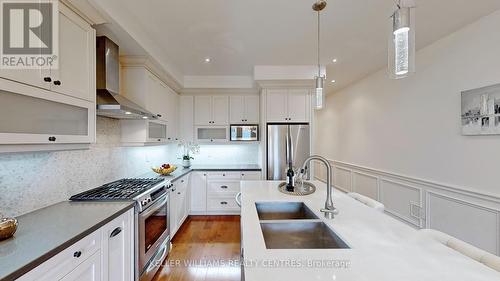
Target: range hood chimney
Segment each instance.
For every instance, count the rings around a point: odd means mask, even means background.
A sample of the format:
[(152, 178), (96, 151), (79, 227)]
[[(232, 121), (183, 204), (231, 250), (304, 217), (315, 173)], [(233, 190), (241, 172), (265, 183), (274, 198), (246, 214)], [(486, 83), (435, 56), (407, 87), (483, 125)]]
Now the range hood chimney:
[(96, 37), (96, 93), (97, 115), (118, 119), (156, 119), (157, 116), (119, 94), (119, 48), (115, 43), (105, 36)]

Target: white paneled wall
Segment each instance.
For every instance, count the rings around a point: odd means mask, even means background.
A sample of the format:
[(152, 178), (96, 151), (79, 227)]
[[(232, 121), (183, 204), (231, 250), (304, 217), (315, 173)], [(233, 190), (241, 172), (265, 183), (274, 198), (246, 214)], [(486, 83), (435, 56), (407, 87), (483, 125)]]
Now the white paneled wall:
[[(336, 188), (348, 192), (353, 191), (370, 197), (384, 204), (386, 213), (415, 228), (430, 228), (440, 230), (494, 254), (500, 255), (500, 197), (470, 191), (460, 188), (427, 181), (346, 163), (330, 160), (333, 168), (333, 181)], [(324, 182), (326, 176), (325, 171), (317, 166), (316, 177)]]

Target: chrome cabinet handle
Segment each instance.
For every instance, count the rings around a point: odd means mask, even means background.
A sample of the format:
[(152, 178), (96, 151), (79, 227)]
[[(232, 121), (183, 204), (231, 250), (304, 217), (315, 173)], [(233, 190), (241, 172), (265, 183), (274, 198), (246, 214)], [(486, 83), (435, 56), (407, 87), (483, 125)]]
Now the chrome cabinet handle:
[(221, 201), (220, 204), (222, 205), (226, 205), (229, 204), (225, 201)]
[(80, 251), (76, 251), (73, 256), (76, 258), (79, 258), (81, 256), (82, 252)]
[(122, 229), (121, 227), (119, 227), (115, 228), (112, 232), (111, 231), (110, 238), (112, 238), (116, 236), (121, 233)]
[(219, 186), (223, 189), (227, 189), (229, 187), (225, 185), (222, 186)]
[(240, 191), (236, 196), (235, 198), (236, 202), (237, 203), (240, 208), (241, 206), (241, 197), (242, 193)]

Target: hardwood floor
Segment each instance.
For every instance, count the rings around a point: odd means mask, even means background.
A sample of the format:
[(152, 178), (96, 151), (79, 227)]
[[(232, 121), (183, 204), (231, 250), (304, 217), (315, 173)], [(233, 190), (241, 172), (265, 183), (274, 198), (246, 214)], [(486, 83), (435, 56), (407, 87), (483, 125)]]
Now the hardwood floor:
[(162, 267), (152, 281), (181, 281), (185, 280), (194, 281), (239, 281), (241, 273), (238, 263), (240, 255), (240, 216), (189, 216), (186, 221), (176, 234), (172, 241), (173, 247)]

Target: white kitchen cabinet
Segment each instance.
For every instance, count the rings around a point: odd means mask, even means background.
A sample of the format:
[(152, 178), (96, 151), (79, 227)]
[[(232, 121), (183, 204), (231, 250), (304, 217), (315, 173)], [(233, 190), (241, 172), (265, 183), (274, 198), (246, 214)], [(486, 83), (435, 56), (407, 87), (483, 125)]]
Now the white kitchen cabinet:
[(190, 176), (191, 176), (190, 181), (190, 209), (191, 213), (195, 214), (200, 213), (205, 213), (207, 205), (207, 172), (192, 172)]
[[(56, 280), (67, 281), (130, 281), (134, 280), (134, 276), (133, 272), (135, 263), (133, 252), (134, 216), (134, 209), (132, 208), (112, 221), (70, 246), (56, 255), (17, 279), (20, 281), (52, 281)], [(122, 227), (121, 232), (114, 231), (118, 227)], [(116, 234), (112, 237), (110, 237), (112, 233)]]
[(266, 114), (267, 122), (309, 122), (310, 116), (310, 95), (308, 89), (268, 89), (266, 92)]
[(201, 95), (194, 97), (194, 115), (195, 125), (204, 126), (222, 126), (229, 125), (229, 100), (228, 96), (209, 96)]
[(229, 127), (227, 126), (198, 126), (200, 127), (195, 127), (196, 141), (199, 142), (209, 142), (214, 143), (227, 142), (229, 139)]
[(95, 101), (96, 96), (95, 91), (95, 30), (84, 20), (64, 5), (59, 5), (60, 12), (59, 13), (59, 65), (57, 69), (51, 69), (47, 76), (52, 80), (49, 84), (52, 91), (89, 101)]
[(288, 121), (295, 122), (309, 122), (310, 104), (310, 99), (309, 90), (305, 89), (292, 89), (288, 91), (287, 100), (288, 117)]
[(194, 116), (193, 112), (194, 106), (194, 96), (179, 96), (179, 125), (178, 129), (179, 133), (179, 139), (186, 141), (194, 141)]
[(259, 171), (242, 171), (241, 174), (241, 180), (247, 181), (256, 180), (261, 180), (262, 176), (262, 173)]
[[(67, 144), (90, 143), (95, 142), (95, 116), (96, 110), (95, 103), (79, 99), (7, 80), (0, 79), (0, 144), (18, 145), (35, 144)], [(1, 146), (0, 151), (5, 147)]]
[(128, 281), (134, 279), (134, 269), (130, 265), (131, 260), (134, 260), (134, 250), (133, 246), (134, 240), (133, 212), (127, 212), (105, 225), (102, 229), (102, 281)]
[(130, 66), (126, 65), (122, 65), (121, 70), (121, 94), (140, 106), (154, 114), (157, 115), (158, 119), (165, 121), (169, 121), (167, 119), (168, 93), (167, 86), (162, 83), (158, 78), (145, 67), (136, 65)]
[(230, 124), (259, 124), (259, 96), (254, 95), (250, 96), (230, 96)]
[(162, 88), (163, 86), (167, 95), (167, 101), (168, 99), (167, 105), (166, 116), (168, 123), (167, 140), (174, 142), (179, 140), (179, 130), (178, 126), (179, 120), (178, 122), (179, 114), (179, 105), (180, 99), (178, 94), (172, 90), (166, 85), (162, 83)]
[(121, 128), (121, 139), (122, 145), (127, 146), (133, 146), (156, 145), (164, 144), (168, 142), (168, 123), (161, 120), (125, 120), (120, 120)]
[(188, 182), (189, 176), (185, 176), (174, 182), (171, 190), (170, 205), (170, 236), (172, 239), (188, 216)]
[[(101, 274), (101, 257), (99, 251), (83, 262), (77, 267), (67, 275), (63, 277), (60, 281), (99, 281), (103, 280)], [(115, 279), (118, 280), (120, 279)]]
[(83, 19), (63, 4), (59, 2), (59, 45), (58, 68), (48, 69), (30, 69), (16, 70), (0, 69), (0, 77), (35, 87), (41, 88), (88, 101), (95, 102), (95, 30)]

